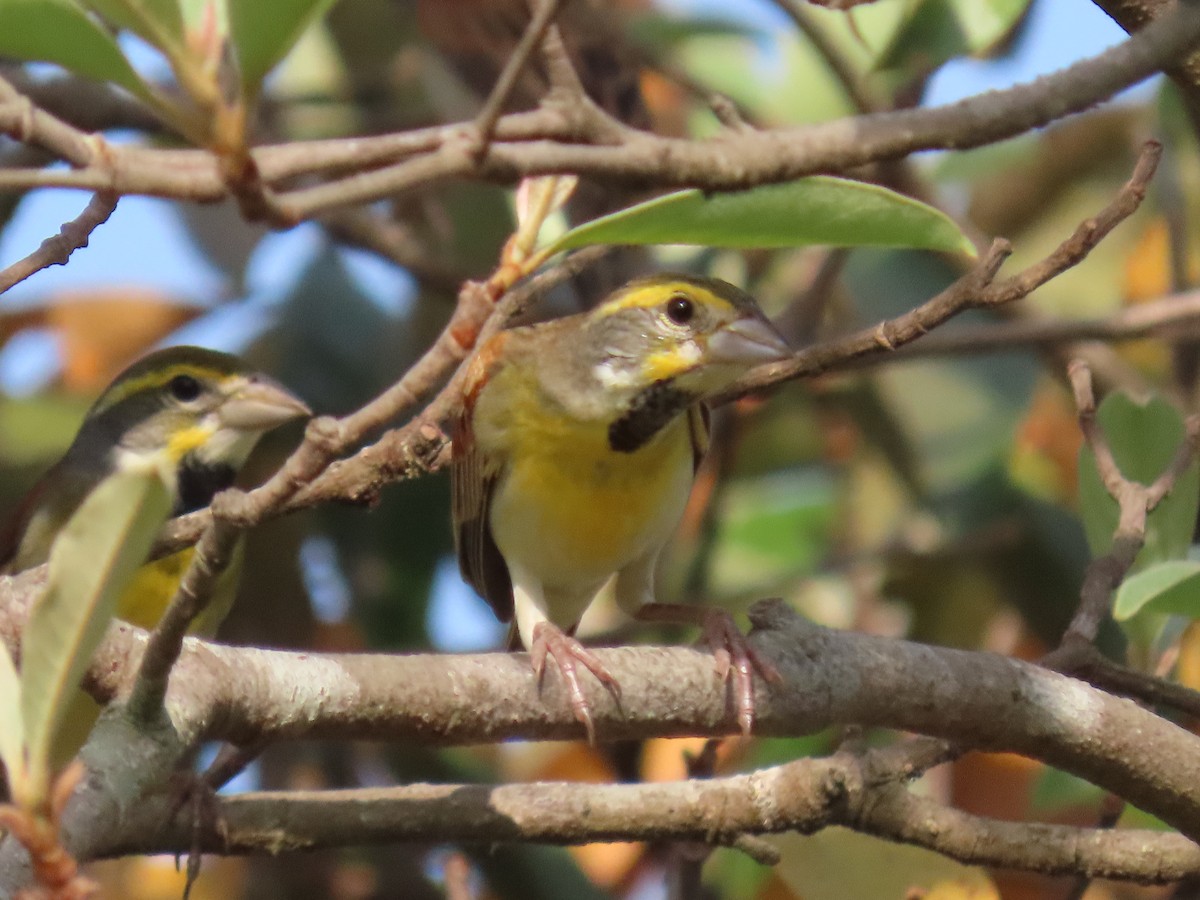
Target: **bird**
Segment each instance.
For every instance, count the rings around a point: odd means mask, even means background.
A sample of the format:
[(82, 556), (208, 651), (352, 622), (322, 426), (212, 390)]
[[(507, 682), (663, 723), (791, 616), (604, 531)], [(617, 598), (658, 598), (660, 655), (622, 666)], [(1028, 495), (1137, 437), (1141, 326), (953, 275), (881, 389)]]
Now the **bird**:
[(452, 517), (461, 575), (487, 601), (501, 621), (511, 622), (510, 649), (524, 645), (540, 685), (548, 656), (560, 671), (574, 715), (595, 743), (591, 707), (582, 690), (578, 669), (582, 665), (618, 698), (621, 686), (599, 659), (573, 636), (583, 614), (610, 579), (620, 608), (639, 619), (699, 624), (714, 651), (718, 678), (733, 678), (735, 713), (744, 734), (750, 731), (754, 716), (753, 669), (772, 682), (779, 674), (748, 645), (727, 611), (655, 601), (655, 573), (658, 557), (680, 521), (709, 438), (706, 402), (752, 367), (789, 358), (792, 351), (749, 294), (726, 281), (687, 274), (663, 273), (628, 282), (589, 312), (500, 331), (479, 347), (464, 374), (461, 412), (450, 421)]
[[(261, 435), (290, 420), (312, 415), (306, 404), (277, 382), (251, 369), (236, 356), (204, 348), (178, 345), (152, 352), (121, 372), (90, 407), (66, 453), (33, 485), (0, 535), (0, 574), (14, 574), (46, 562), (57, 535), (93, 489), (114, 472), (153, 463), (171, 473), (172, 516), (207, 507), (217, 492), (229, 487)], [(117, 600), (117, 618), (151, 630), (168, 607), (195, 551), (190, 547), (142, 565)], [(242, 550), (239, 542), (232, 564), (221, 576), (207, 607), (192, 625), (193, 634), (211, 637), (233, 604)], [(75, 756), (100, 710), (81, 692), (55, 740), (55, 754), (62, 763)]]

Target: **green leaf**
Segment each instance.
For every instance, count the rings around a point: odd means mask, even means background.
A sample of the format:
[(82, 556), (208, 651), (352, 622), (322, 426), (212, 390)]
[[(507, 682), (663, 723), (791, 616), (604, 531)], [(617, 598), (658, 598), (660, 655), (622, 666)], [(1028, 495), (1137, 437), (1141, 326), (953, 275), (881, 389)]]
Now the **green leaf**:
[(734, 248), (774, 248), (807, 245), (914, 247), (975, 255), (973, 246), (949, 217), (929, 206), (881, 187), (834, 177), (816, 176), (782, 184), (768, 185), (740, 192), (707, 194), (695, 188), (659, 197), (583, 224), (571, 230), (550, 245), (550, 253), (596, 244), (689, 244)]
[(177, 48), (182, 45), (184, 37), (184, 26), (182, 13), (178, 0), (80, 0), (84, 5), (118, 28), (132, 32), (154, 46), (165, 49), (164, 43)]
[[(1151, 484), (1170, 463), (1185, 438), (1185, 427), (1180, 413), (1164, 399), (1156, 396), (1143, 404), (1118, 391), (1105, 398), (1097, 411), (1097, 420), (1105, 435), (1119, 469), (1125, 477), (1143, 484)], [(1193, 461), (1168, 495), (1148, 517), (1145, 544), (1135, 563), (1134, 570), (1138, 571), (1155, 562), (1184, 559), (1190, 545), (1200, 503), (1200, 467)], [(1119, 506), (1107, 493), (1097, 471), (1094, 454), (1085, 444), (1080, 451), (1079, 474), (1080, 510), (1092, 555), (1098, 557), (1109, 552), (1119, 517)]]
[(23, 638), (21, 689), (21, 704), (27, 737), (31, 783), (46, 785), (52, 739), (98, 644), (115, 614), (118, 597), (148, 555), (157, 532), (170, 513), (172, 499), (161, 474), (153, 470), (120, 471), (106, 478), (88, 495), (54, 542), (50, 555), (46, 593), (34, 604)]
[(1046, 767), (1036, 778), (1030, 800), (1031, 809), (1042, 814), (1060, 813), (1067, 809), (1083, 807), (1093, 807), (1099, 804), (1105, 795), (1105, 791), (1081, 778), (1053, 767)]
[(83, 77), (116, 84), (143, 98), (150, 96), (150, 90), (142, 81), (121, 51), (114, 39), (90, 18), (79, 6), (69, 0), (0, 0), (0, 55), (23, 60), (55, 63)]
[(325, 13), (333, 4), (334, 0), (228, 0), (228, 12), (230, 32), (239, 63), (244, 95), (249, 97), (257, 94), (262, 80), (296, 43), (306, 28)]
[(1200, 618), (1200, 562), (1177, 560), (1158, 563), (1128, 577), (1118, 589), (1113, 614), (1117, 621), (1127, 620), (1140, 612), (1182, 615), (1192, 619)]
[(6, 645), (0, 642), (0, 758), (6, 768), (10, 790), (13, 794), (19, 794), (18, 786), (25, 776), (24, 746), (25, 742), (21, 707), (19, 678)]
[(878, 69), (904, 69), (913, 72), (928, 72), (950, 59), (962, 55), (981, 55), (991, 50), (1011, 32), (1029, 4), (1029, 0), (914, 0), (903, 23), (875, 62)]

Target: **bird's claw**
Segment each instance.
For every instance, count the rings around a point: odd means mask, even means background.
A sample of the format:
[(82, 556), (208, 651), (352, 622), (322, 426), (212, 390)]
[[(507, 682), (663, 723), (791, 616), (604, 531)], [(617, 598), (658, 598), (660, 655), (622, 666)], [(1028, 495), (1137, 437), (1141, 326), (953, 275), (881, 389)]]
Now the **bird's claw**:
[(703, 613), (702, 627), (705, 641), (713, 651), (715, 662), (715, 674), (720, 682), (731, 682), (737, 719), (742, 733), (749, 737), (755, 716), (754, 677), (755, 670), (767, 683), (780, 684), (782, 678), (776, 667), (756, 650), (738, 628), (731, 615), (723, 609), (705, 609)]
[(532, 667), (540, 687), (547, 656), (552, 657), (562, 676), (574, 716), (584, 726), (589, 744), (595, 745), (595, 728), (591, 713), (591, 706), (583, 692), (578, 676), (577, 662), (583, 666), (619, 700), (621, 695), (620, 685), (617, 680), (590, 650), (549, 622), (540, 622), (534, 627), (530, 651)]

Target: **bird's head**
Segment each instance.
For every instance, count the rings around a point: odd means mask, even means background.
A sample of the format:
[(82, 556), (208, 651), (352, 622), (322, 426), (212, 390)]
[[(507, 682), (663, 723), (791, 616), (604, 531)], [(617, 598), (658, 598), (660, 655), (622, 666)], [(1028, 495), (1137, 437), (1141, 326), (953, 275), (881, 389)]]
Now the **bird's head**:
[(722, 390), (755, 365), (788, 358), (791, 350), (749, 294), (724, 281), (681, 274), (662, 274), (631, 282), (587, 315), (585, 327), (588, 343), (602, 354), (593, 369), (597, 379), (608, 388), (636, 393), (664, 382), (693, 398), (702, 399)]
[(150, 463), (178, 472), (177, 486), (184, 508), (207, 504), (214, 490), (229, 484), (259, 438), (266, 432), (287, 421), (312, 414), (305, 404), (279, 384), (256, 372), (232, 355), (195, 347), (177, 346), (151, 353), (122, 372), (93, 404), (65, 460), (107, 468)]

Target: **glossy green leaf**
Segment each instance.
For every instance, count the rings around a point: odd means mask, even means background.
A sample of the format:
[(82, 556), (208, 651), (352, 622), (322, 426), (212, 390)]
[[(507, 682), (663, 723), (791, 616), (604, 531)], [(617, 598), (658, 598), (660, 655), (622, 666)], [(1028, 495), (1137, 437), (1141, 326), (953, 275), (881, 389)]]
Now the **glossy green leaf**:
[(22, 60), (55, 63), (81, 76), (102, 81), (110, 81), (144, 98), (150, 90), (141, 80), (121, 51), (114, 39), (90, 18), (80, 7), (70, 0), (0, 0), (0, 55)]
[(230, 32), (239, 63), (244, 94), (250, 97), (257, 94), (262, 80), (296, 43), (306, 28), (325, 13), (333, 4), (334, 0), (228, 0), (228, 16)]
[(1118, 621), (1127, 620), (1140, 612), (1183, 615), (1192, 618), (1200, 618), (1200, 563), (1186, 560), (1176, 560), (1158, 563), (1128, 577), (1118, 589), (1113, 614)]
[(134, 33), (152, 45), (162, 48), (168, 43), (177, 47), (183, 43), (184, 32), (183, 17), (178, 0), (80, 0), (85, 6), (116, 27)]
[(10, 790), (18, 794), (17, 786), (24, 778), (24, 751), (25, 741), (20, 696), (20, 680), (6, 645), (0, 642), (0, 758), (3, 762), (7, 773)]
[(34, 605), (23, 638), (21, 686), (21, 703), (28, 745), (31, 780), (36, 784), (45, 784), (53, 738), (63, 714), (113, 616), (120, 593), (147, 556), (158, 531), (169, 515), (172, 499), (163, 479), (157, 471), (141, 469), (111, 474), (92, 491), (71, 518), (51, 549), (46, 592)]
[(904, 69), (916, 72), (927, 72), (955, 56), (983, 54), (995, 47), (1012, 31), (1029, 4), (1029, 0), (913, 0), (903, 22), (876, 61), (876, 67), (882, 69)]
[[(1115, 392), (1105, 398), (1097, 411), (1097, 420), (1107, 439), (1118, 467), (1125, 477), (1144, 484), (1151, 484), (1170, 463), (1186, 436), (1181, 414), (1170, 404), (1157, 396), (1142, 405), (1123, 393)], [(1200, 503), (1200, 469), (1194, 461), (1179, 479), (1171, 492), (1148, 517), (1145, 544), (1135, 563), (1135, 572), (1155, 562), (1184, 559), (1190, 545)], [(1108, 494), (1101, 482), (1091, 450), (1085, 445), (1080, 452), (1079, 475), (1080, 510), (1091, 551), (1097, 557), (1109, 552), (1119, 516), (1118, 504)]]
[(694, 188), (660, 197), (580, 225), (566, 233), (550, 246), (551, 253), (596, 244), (687, 244), (734, 248), (772, 248), (808, 245), (908, 247), (975, 254), (971, 244), (949, 217), (927, 205), (881, 187), (841, 178), (817, 176), (777, 185), (768, 185), (740, 192), (709, 194)]

